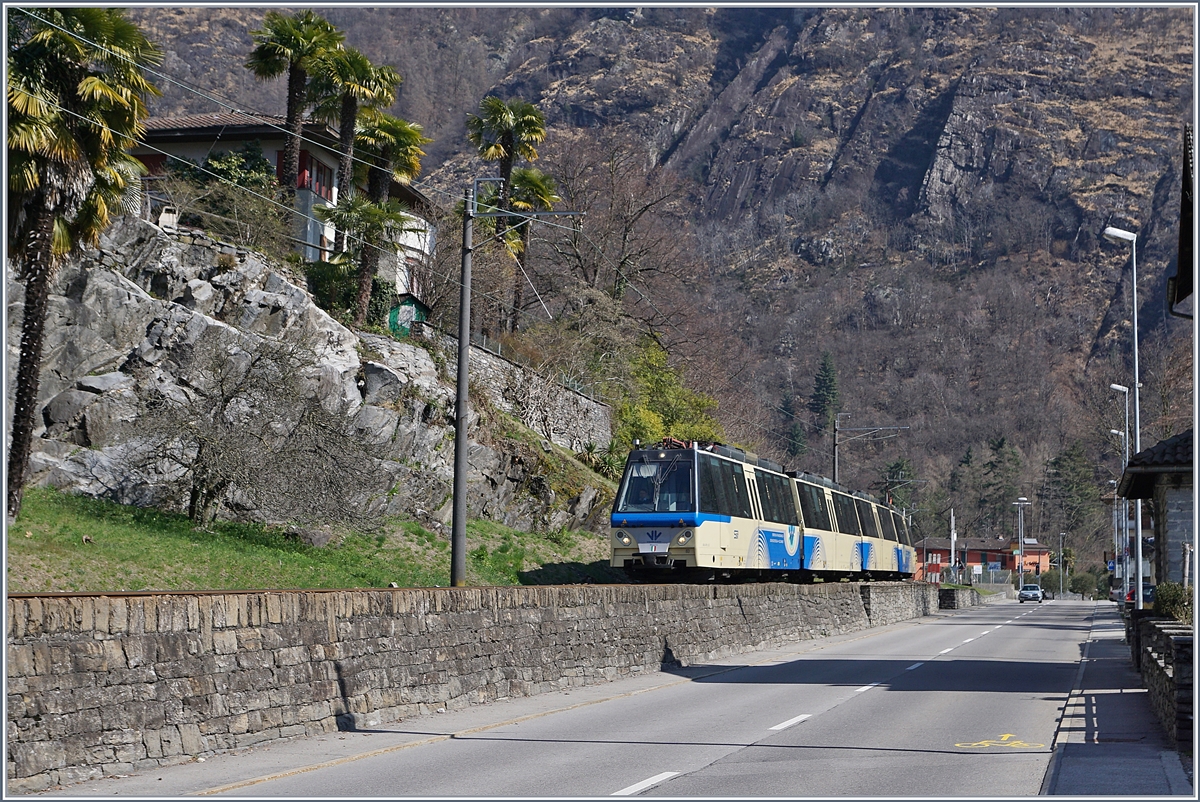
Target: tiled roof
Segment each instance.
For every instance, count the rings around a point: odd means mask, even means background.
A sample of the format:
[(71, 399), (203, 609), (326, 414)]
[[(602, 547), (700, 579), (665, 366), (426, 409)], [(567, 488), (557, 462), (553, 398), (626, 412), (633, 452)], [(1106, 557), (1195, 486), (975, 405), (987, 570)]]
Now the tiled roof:
[(1189, 429), (1185, 432), (1160, 442), (1153, 446), (1138, 453), (1131, 458), (1128, 465), (1128, 469), (1179, 468), (1190, 468), (1193, 464), (1193, 430)]
[[(957, 549), (968, 549), (972, 551), (1009, 551), (1013, 543), (1013, 539), (1007, 537), (1003, 538), (992, 538), (960, 537), (954, 542)], [(948, 550), (950, 545), (950, 539), (946, 537), (931, 537), (915, 542), (914, 547), (921, 548), (941, 549)], [(1028, 549), (1043, 548), (1040, 544), (1036, 546), (1029, 544)]]
[(1118, 486), (1118, 493), (1121, 497), (1129, 499), (1143, 499), (1153, 497), (1155, 483), (1159, 477), (1165, 474), (1185, 474), (1190, 476), (1193, 468), (1193, 430), (1189, 429), (1139, 452), (1131, 458)]
[(146, 120), (147, 131), (156, 131), (176, 129), (201, 129), (222, 126), (260, 126), (265, 125), (283, 127), (286, 118), (259, 114), (253, 115), (236, 111), (170, 117), (152, 117)]

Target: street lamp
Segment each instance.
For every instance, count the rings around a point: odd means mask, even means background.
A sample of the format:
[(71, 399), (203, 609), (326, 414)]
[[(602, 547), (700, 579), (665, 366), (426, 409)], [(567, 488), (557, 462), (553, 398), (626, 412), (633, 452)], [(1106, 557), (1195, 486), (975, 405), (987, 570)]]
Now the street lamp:
[[(1122, 544), (1120, 546), (1123, 572), (1122, 583), (1123, 591), (1122, 602), (1129, 591), (1128, 552), (1128, 524), (1129, 520), (1128, 511), (1128, 501), (1123, 498), (1121, 506), (1121, 528), (1124, 535)], [(1121, 435), (1123, 439), (1123, 455), (1122, 474), (1127, 467), (1130, 455), (1129, 446), (1129, 387), (1113, 383), (1109, 388), (1123, 394), (1125, 403), (1125, 422), (1124, 431)], [(1140, 548), (1140, 502), (1139, 500), (1137, 517), (1138, 533), (1138, 542)], [(1138, 568), (1140, 572), (1140, 558)]]
[[(1133, 385), (1134, 405), (1134, 453), (1140, 453), (1140, 414), (1138, 336), (1138, 314), (1136, 260), (1136, 234), (1110, 226), (1102, 232), (1107, 240), (1119, 244), (1129, 242), (1131, 249), (1132, 281), (1132, 331), (1134, 366), (1134, 381)], [(1142, 581), (1142, 520), (1140, 500), (1135, 499), (1136, 556), (1136, 609), (1143, 609)]]
[[(1114, 579), (1117, 573), (1117, 565), (1121, 566), (1122, 587), (1121, 594), (1122, 601), (1126, 592), (1124, 588), (1126, 569), (1122, 556), (1123, 552), (1120, 544), (1119, 519), (1122, 514), (1122, 509), (1116, 503), (1118, 481), (1109, 479), (1109, 484), (1113, 486), (1114, 498), (1112, 517), (1114, 537), (1113, 568)], [(1110, 601), (1112, 587), (1110, 582)]]
[(1019, 497), (1013, 504), (1018, 508), (1018, 535), (1020, 588), (1024, 586), (1024, 548), (1025, 542), (1024, 531), (1023, 514), (1024, 508), (1033, 504), (1025, 497)]
[(1060, 532), (1059, 566), (1059, 571), (1060, 589), (1059, 596), (1063, 597), (1063, 574), (1066, 567), (1066, 563), (1064, 555), (1064, 542), (1065, 532)]

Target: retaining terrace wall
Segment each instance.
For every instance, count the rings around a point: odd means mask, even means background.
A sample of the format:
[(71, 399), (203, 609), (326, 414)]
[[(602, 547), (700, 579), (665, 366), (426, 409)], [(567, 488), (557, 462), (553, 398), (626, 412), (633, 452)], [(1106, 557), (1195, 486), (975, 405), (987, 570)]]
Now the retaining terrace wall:
[(973, 588), (939, 588), (938, 593), (938, 606), (942, 609), (961, 609), (985, 603), (981, 594)]
[(1138, 622), (1139, 659), (1137, 663), (1142, 675), (1143, 685), (1147, 688), (1151, 705), (1169, 737), (1183, 744), (1191, 745), (1193, 733), (1193, 700), (1194, 688), (1193, 645), (1194, 633), (1192, 627), (1171, 619), (1144, 617)]
[(23, 792), (151, 767), (279, 738), (376, 725), (426, 713), (606, 681), (667, 665), (694, 663), (777, 644), (846, 633), (920, 616), (937, 609), (937, 591), (931, 585), (913, 584), (772, 584), (733, 586), (587, 586), (99, 595), (10, 596), (6, 601), (7, 671), (7, 774), (9, 791)]

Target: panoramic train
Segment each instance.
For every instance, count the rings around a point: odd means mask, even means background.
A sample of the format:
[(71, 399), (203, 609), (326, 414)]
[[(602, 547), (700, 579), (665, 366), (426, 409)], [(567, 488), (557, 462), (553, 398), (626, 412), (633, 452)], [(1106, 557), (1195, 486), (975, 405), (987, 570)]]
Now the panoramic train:
[(611, 515), (611, 566), (625, 569), (631, 576), (654, 581), (730, 581), (899, 580), (913, 577), (916, 557), (905, 518), (893, 508), (864, 493), (853, 491), (823, 477), (801, 472), (785, 473), (781, 465), (738, 449), (714, 443), (686, 443), (669, 438), (651, 447), (635, 447), (628, 457)]

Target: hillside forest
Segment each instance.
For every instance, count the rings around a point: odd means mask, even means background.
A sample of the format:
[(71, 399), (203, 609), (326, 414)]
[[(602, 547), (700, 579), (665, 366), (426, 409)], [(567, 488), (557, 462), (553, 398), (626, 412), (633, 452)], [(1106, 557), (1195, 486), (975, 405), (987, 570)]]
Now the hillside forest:
[[(1125, 399), (1108, 387), (1133, 382), (1131, 251), (1100, 236), (1106, 225), (1136, 232), (1142, 446), (1190, 428), (1194, 416), (1192, 322), (1168, 314), (1164, 285), (1176, 269), (1185, 124), (1194, 118), (1194, 8), (1006, 8), (471, 8), (346, 6), (313, 9), (373, 64), (395, 70), (395, 92), (375, 105), (420, 134), (408, 179), (436, 208), (439, 248), (420, 284), (434, 326), (457, 330), (462, 196), (472, 180), (512, 168), (511, 195), (492, 200), (511, 209), (583, 212), (540, 220), (475, 251), (472, 329), (528, 362), (598, 392), (615, 409), (612, 454), (665, 435), (730, 442), (798, 470), (833, 475), (835, 436), (840, 481), (887, 498), (911, 513), (918, 536), (946, 537), (952, 510), (960, 537), (1004, 538), (1015, 535), (1017, 496), (1029, 497), (1028, 532), (1049, 544), (1066, 531), (1081, 567), (1098, 564), (1113, 535), (1108, 497), (1121, 473)], [(134, 7), (127, 14), (164, 53), (149, 106), (155, 117), (230, 110), (284, 115), (289, 101), (285, 77), (265, 79), (247, 66), (267, 9), (248, 7)], [(506, 165), (472, 119), (486, 118), (488, 98), (528, 103), (542, 126)], [(346, 286), (322, 299), (335, 315), (368, 309)]]

